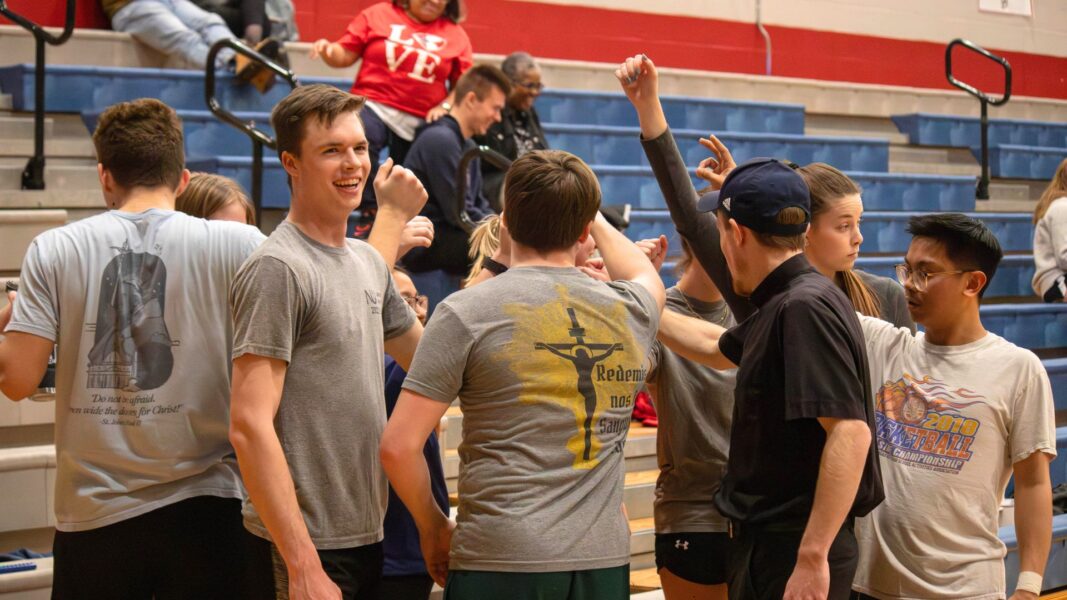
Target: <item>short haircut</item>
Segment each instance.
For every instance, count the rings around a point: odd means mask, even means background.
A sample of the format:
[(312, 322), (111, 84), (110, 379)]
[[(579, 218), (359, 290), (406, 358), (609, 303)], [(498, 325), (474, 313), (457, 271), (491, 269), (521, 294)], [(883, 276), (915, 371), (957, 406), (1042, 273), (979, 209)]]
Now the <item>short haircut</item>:
[(997, 238), (983, 222), (960, 213), (940, 213), (913, 216), (909, 219), (908, 232), (914, 237), (923, 237), (932, 239), (942, 244), (948, 257), (958, 269), (983, 271), (987, 278), (986, 286), (979, 292), (979, 299), (983, 296), (991, 281), (1003, 256), (1003, 252)]
[(534, 59), (528, 52), (518, 51), (507, 56), (501, 64), (501, 69), (511, 81), (519, 81), (529, 71), (537, 67), (537, 65)]
[(591, 169), (577, 156), (560, 150), (541, 150), (527, 153), (515, 161), (506, 173), (505, 181), (504, 220), (511, 238), (516, 242), (540, 252), (566, 249), (576, 244), (585, 227), (595, 218), (601, 202), (601, 192), (599, 184)]
[(463, 74), (456, 83), (454, 89), (454, 98), (457, 103), (463, 100), (469, 93), (473, 92), (478, 100), (484, 100), (492, 88), (497, 88), (506, 96), (510, 93), (511, 83), (509, 79), (501, 69), (491, 65), (480, 64), (472, 67)]
[(197, 172), (192, 174), (188, 185), (182, 193), (176, 198), (176, 209), (192, 216), (206, 219), (232, 202), (239, 202), (245, 210), (246, 224), (255, 225), (255, 218), (254, 207), (239, 184), (229, 178), (214, 174)]
[(139, 187), (151, 188), (166, 186), (172, 190), (178, 187), (185, 166), (182, 127), (181, 122), (173, 109), (159, 100), (146, 98), (112, 105), (100, 115), (92, 138), (98, 161), (119, 186), (128, 189)]
[(276, 105), (271, 114), (271, 121), (275, 134), (279, 159), (284, 151), (298, 157), (308, 121), (313, 118), (325, 127), (330, 127), (336, 118), (345, 113), (358, 113), (363, 107), (365, 99), (326, 84), (314, 84), (296, 88)]
[[(749, 228), (758, 243), (766, 248), (782, 250), (803, 251), (806, 243), (806, 232), (793, 235), (779, 235), (760, 232)], [(781, 225), (796, 225), (808, 222), (809, 216), (802, 208), (795, 206), (789, 206), (780, 210), (776, 216), (775, 222)], [(715, 213), (725, 219), (731, 218), (728, 212), (716, 209)]]

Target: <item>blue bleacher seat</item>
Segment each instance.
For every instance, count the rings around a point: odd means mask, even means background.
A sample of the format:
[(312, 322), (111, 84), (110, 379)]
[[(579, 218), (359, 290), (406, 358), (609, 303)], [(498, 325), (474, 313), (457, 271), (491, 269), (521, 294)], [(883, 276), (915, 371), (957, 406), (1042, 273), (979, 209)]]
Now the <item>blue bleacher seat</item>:
[[(1018, 297), (1023, 296), (1034, 296), (1031, 283), (1035, 268), (1033, 258), (1030, 254), (1024, 255), (1009, 255), (1004, 257), (986, 291), (984, 298)], [(857, 268), (873, 274), (886, 277), (895, 278), (894, 267), (903, 262), (903, 256), (885, 256), (869, 257), (861, 255), (856, 264)]]
[[(736, 131), (794, 134), (804, 134), (804, 106), (797, 104), (740, 101), (666, 96), (661, 99), (668, 121), (675, 128), (711, 131)], [(546, 123), (571, 124), (592, 124), (608, 126), (637, 126), (635, 110), (622, 93), (614, 93), (570, 90), (546, 90), (538, 99), (536, 104), (541, 120)]]
[[(969, 147), (980, 147), (980, 123), (979, 118), (950, 115), (941, 115), (921, 113), (902, 115), (896, 115), (891, 118), (900, 131), (908, 135), (910, 144), (919, 145)], [(988, 140), (991, 145), (1005, 144), (1044, 147), (1067, 148), (1067, 124), (1055, 122), (1029, 121), (1006, 119), (990, 119), (988, 134)]]
[[(1051, 179), (1060, 163), (1067, 157), (1067, 147), (1043, 147), (1001, 144), (990, 146), (989, 150), (990, 172), (992, 177), (1043, 180)], [(972, 153), (980, 160), (980, 149), (972, 149)]]
[[(901, 254), (906, 253), (911, 237), (906, 230), (908, 219), (922, 213), (908, 212), (872, 212), (864, 212), (861, 228), (864, 237), (863, 250), (867, 255), (876, 254)], [(996, 235), (1005, 252), (1029, 252), (1032, 248), (1033, 228), (1030, 213), (972, 213), (971, 216), (982, 220)]]
[(1067, 347), (1067, 304), (1062, 303), (1054, 304), (1035, 303), (1031, 304), (990, 304), (982, 306), (981, 311), (983, 325), (989, 331), (1001, 336), (1015, 344), (1032, 350), (1062, 348)]

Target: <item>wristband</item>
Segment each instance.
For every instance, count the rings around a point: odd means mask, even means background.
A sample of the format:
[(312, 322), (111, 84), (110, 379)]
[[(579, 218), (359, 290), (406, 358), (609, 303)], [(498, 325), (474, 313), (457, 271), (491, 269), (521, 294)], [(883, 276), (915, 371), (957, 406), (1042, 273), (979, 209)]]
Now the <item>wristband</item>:
[(496, 261), (489, 257), (484, 257), (482, 260), (482, 268), (488, 270), (495, 275), (500, 275), (507, 271), (508, 267), (497, 261)]
[(1034, 594), (1040, 596), (1042, 589), (1043, 576), (1033, 571), (1024, 571), (1020, 572), (1017, 580), (1016, 591), (1026, 591)]

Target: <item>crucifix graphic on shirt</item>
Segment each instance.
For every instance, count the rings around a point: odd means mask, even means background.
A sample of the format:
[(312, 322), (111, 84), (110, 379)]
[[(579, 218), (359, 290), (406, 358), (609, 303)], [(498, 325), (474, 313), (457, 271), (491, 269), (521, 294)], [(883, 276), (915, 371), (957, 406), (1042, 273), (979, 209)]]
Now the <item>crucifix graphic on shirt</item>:
[(571, 323), (570, 334), (574, 339), (574, 343), (547, 343), (539, 342), (535, 344), (535, 349), (548, 351), (555, 355), (572, 363), (577, 373), (577, 387), (584, 400), (585, 407), (583, 460), (590, 461), (592, 429), (592, 424), (597, 405), (597, 393), (592, 377), (594, 367), (609, 357), (617, 350), (622, 350), (624, 345), (617, 343), (586, 343), (585, 338), (585, 329), (579, 325), (574, 308), (568, 306), (567, 311)]

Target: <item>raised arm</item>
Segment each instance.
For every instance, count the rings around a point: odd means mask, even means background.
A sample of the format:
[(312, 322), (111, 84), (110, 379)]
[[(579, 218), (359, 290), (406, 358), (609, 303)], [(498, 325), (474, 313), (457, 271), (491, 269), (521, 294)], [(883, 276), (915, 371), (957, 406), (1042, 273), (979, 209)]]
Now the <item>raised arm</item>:
[(719, 339), (726, 330), (722, 327), (697, 318), (685, 316), (670, 310), (665, 310), (661, 317), (657, 338), (670, 349), (682, 357), (719, 370), (731, 369), (737, 366), (722, 354), (719, 344)]
[[(628, 59), (615, 71), (624, 92), (636, 109), (641, 129), (641, 142), (677, 231), (688, 243), (694, 255), (722, 293), (726, 301), (739, 320), (743, 320), (753, 311), (750, 302), (733, 291), (732, 279), (719, 245), (719, 237), (714, 214), (697, 211), (698, 195), (675, 140), (668, 127), (658, 95), (658, 74), (652, 61), (643, 55)], [(717, 153), (721, 158), (716, 165), (724, 168), (730, 166), (723, 160), (729, 156), (728, 151), (724, 156)]]
[(647, 289), (657, 303), (658, 308), (661, 312), (665, 304), (665, 289), (659, 274), (647, 258), (644, 252), (617, 230), (609, 224), (602, 214), (598, 213), (590, 230), (609, 273), (614, 280), (630, 280)]
[[(433, 241), (433, 224), (426, 219), (415, 221), (426, 202), (428, 197), (425, 189), (413, 172), (399, 165), (394, 166), (391, 157), (381, 165), (373, 183), (379, 205), (379, 211), (367, 242), (374, 247), (384, 259), (388, 267), (392, 269), (398, 259), (413, 247), (419, 246), (428, 247)], [(405, 243), (411, 244), (404, 248), (400, 247)]]

